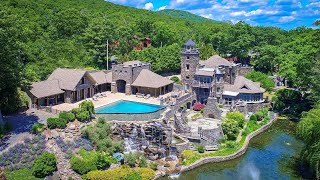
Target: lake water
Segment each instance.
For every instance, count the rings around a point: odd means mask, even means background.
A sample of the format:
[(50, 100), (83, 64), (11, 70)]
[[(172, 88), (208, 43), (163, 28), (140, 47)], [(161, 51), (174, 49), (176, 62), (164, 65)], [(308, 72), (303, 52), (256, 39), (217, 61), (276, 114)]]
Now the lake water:
[[(176, 179), (181, 180), (216, 180), (275, 180), (282, 179), (280, 180), (293, 179), (301, 179), (301, 178), (293, 166), (295, 157), (298, 157), (303, 146), (302, 142), (296, 139), (294, 135), (296, 124), (287, 120), (279, 120), (267, 131), (254, 138), (251, 142), (246, 154), (239, 158), (231, 161), (219, 163), (210, 163), (199, 167), (187, 172), (183, 173)], [(170, 179), (168, 176), (161, 179)]]
[(155, 112), (163, 108), (162, 106), (151, 104), (137, 102), (131, 101), (122, 100), (104, 106), (96, 109), (96, 113), (99, 114), (124, 114), (122, 113), (129, 114), (127, 113), (131, 114), (148, 113)]

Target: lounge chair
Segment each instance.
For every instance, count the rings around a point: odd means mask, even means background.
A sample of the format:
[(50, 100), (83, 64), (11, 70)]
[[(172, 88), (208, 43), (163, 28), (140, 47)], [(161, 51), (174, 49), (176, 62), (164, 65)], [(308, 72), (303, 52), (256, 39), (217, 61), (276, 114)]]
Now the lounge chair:
[(100, 92), (99, 94), (98, 92), (97, 97), (102, 98), (103, 96)]
[(98, 98), (95, 96), (94, 96), (91, 98), (95, 101), (98, 101)]
[(148, 99), (152, 96), (150, 94), (146, 94), (148, 95), (144, 96), (144, 99)]
[(141, 98), (145, 97), (144, 96), (144, 94), (140, 93), (136, 93), (136, 97)]
[(102, 94), (103, 97), (107, 97), (107, 95), (105, 92), (103, 93)]

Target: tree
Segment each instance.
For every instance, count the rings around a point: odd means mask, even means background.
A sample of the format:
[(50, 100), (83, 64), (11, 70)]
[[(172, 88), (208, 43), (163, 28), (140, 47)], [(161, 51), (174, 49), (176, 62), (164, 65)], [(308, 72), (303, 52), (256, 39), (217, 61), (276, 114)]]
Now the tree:
[(237, 137), (239, 132), (240, 126), (239, 128), (239, 123), (236, 121), (232, 119), (225, 119), (222, 123), (222, 127), (223, 131), (226, 136), (228, 140), (236, 140)]
[(316, 179), (320, 179), (320, 165), (319, 167), (320, 161), (319, 155), (320, 153), (320, 106), (318, 106), (308, 112), (303, 114), (297, 128), (297, 133), (300, 138), (302, 138), (305, 143), (305, 147), (302, 151), (300, 159), (302, 163), (307, 163), (311, 169)]
[(272, 73), (277, 72), (277, 68), (279, 63), (279, 58), (281, 53), (281, 49), (277, 46), (271, 45), (264, 45), (259, 47), (258, 47), (255, 53), (258, 55), (253, 59), (253, 61), (252, 62), (255, 68), (260, 70), (266, 73)]
[(274, 81), (265, 74), (261, 72), (256, 71), (252, 71), (245, 75), (245, 77), (255, 82), (260, 82), (262, 87), (268, 91), (271, 92), (274, 87), (275, 86)]
[(228, 112), (226, 116), (226, 119), (233, 120), (237, 122), (238, 122), (238, 124), (241, 128), (243, 127), (245, 122), (245, 118), (244, 114), (238, 111), (234, 111), (236, 112)]
[(23, 23), (23, 20), (15, 15), (8, 9), (4, 8), (0, 6), (1, 7), (0, 12), (0, 60), (1, 64), (0, 81), (0, 111), (5, 114), (13, 112), (19, 108), (20, 101), (18, 91), (18, 87), (20, 87), (22, 83), (23, 78), (23, 69), (22, 62), (24, 57), (23, 52), (21, 48), (21, 42), (25, 39), (26, 32), (18, 26)]

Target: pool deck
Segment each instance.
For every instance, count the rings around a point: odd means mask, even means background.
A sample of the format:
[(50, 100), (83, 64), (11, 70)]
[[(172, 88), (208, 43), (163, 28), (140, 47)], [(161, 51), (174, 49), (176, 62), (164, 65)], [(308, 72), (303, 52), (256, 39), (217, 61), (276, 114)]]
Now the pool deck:
[[(92, 101), (95, 107), (96, 108), (115, 102), (121, 100), (135, 101), (138, 102), (147, 103), (151, 104), (160, 105), (160, 99), (158, 98), (150, 97), (149, 99), (139, 98), (135, 96), (137, 95), (126, 95), (122, 93), (116, 93), (106, 92), (107, 96), (105, 97), (99, 98), (97, 99), (99, 100), (95, 101), (90, 98), (86, 99)], [(78, 108), (80, 103), (83, 101), (78, 101), (80, 102), (72, 103), (64, 103), (57, 105), (56, 105), (51, 108), (60, 111), (70, 111), (74, 108)]]

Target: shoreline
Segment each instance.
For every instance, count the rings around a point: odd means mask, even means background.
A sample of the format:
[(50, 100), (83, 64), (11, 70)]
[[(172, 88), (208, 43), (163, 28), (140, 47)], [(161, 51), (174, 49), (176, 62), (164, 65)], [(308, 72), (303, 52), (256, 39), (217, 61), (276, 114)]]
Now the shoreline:
[[(250, 142), (250, 140), (267, 130), (277, 121), (277, 117), (274, 117), (276, 118), (270, 120), (270, 122), (269, 122), (247, 136), (243, 145), (239, 150), (229, 155), (225, 156), (215, 156), (202, 158), (195, 162), (191, 164), (186, 166), (182, 166), (182, 168), (180, 171), (180, 173), (186, 172), (203, 165), (209, 163), (216, 163), (228, 161), (238, 158), (245, 154), (249, 146)], [(159, 175), (155, 177), (153, 178), (156, 179), (157, 179), (164, 176)]]

